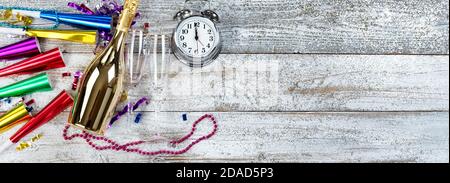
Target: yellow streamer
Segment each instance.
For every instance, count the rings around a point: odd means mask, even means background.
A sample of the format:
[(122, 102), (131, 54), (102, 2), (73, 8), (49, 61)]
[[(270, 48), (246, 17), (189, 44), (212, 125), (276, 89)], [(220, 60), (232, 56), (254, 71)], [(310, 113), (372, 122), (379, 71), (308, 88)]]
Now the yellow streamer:
[(39, 37), (46, 38), (59, 39), (76, 42), (88, 44), (95, 44), (96, 42), (97, 35), (97, 31), (93, 30), (86, 30), (88, 31), (80, 30), (28, 30), (27, 29), (26, 34), (31, 37)]

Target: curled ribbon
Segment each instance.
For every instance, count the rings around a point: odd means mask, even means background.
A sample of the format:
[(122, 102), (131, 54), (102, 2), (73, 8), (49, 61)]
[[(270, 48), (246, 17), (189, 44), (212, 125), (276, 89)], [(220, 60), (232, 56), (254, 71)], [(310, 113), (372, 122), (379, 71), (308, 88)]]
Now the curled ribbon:
[[(150, 100), (146, 97), (143, 97), (137, 101), (133, 106), (132, 103), (128, 103), (125, 107), (114, 116), (112, 118), (109, 123), (108, 128), (112, 126), (114, 123), (115, 122), (120, 119), (120, 117), (124, 115), (128, 112), (130, 111), (134, 111), (138, 109), (139, 107), (140, 106), (145, 103), (146, 104), (148, 105), (149, 101)], [(142, 114), (138, 115), (140, 116), (139, 119), (141, 118)], [(135, 123), (139, 123), (140, 120), (137, 120), (139, 121)]]
[[(70, 2), (66, 5), (71, 8), (81, 12), (82, 13), (90, 15), (99, 15), (110, 16), (119, 15), (123, 9), (123, 6), (118, 1), (114, 0), (102, 0), (102, 2), (101, 3), (96, 5), (94, 9), (95, 10), (92, 10), (84, 4), (83, 3), (79, 4), (78, 4), (74, 2)], [(113, 36), (110, 31), (105, 31), (101, 30), (103, 31), (99, 31), (99, 36), (102, 40), (109, 41), (111, 40)], [(140, 17), (140, 13), (136, 13), (136, 18)], [(132, 24), (133, 26), (136, 22), (134, 20)]]
[(92, 15), (94, 14), (94, 12), (86, 6), (87, 5), (81, 4), (79, 5), (73, 2), (69, 2), (68, 5), (68, 6), (85, 14)]
[(0, 20), (6, 21), (6, 23), (13, 24), (23, 23), (23, 25), (27, 26), (32, 24), (33, 23), (33, 19), (32, 17), (24, 16), (18, 13), (16, 15), (14, 20), (13, 18), (14, 16), (11, 9), (6, 9), (8, 10), (3, 10), (0, 14)]

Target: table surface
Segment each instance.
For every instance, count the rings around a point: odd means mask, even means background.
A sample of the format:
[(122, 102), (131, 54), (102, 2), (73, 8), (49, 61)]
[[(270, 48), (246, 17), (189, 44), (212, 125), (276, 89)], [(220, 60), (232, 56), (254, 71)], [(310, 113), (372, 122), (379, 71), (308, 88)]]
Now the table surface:
[[(183, 155), (144, 156), (123, 152), (94, 150), (82, 139), (66, 141), (62, 138), (62, 131), (66, 123), (69, 109), (25, 138), (42, 132), (43, 136), (37, 143), (37, 148), (18, 152), (13, 148), (0, 154), (0, 162), (445, 162), (449, 163), (449, 15), (448, 0), (387, 0), (383, 1), (329, 0), (214, 0), (210, 6), (221, 16), (220, 29), (223, 40), (223, 50), (218, 60), (204, 68), (194, 70), (184, 66), (171, 56), (167, 66), (167, 76), (162, 92), (153, 92), (151, 79), (146, 76), (138, 86), (129, 88), (130, 101), (146, 95), (151, 97), (150, 105), (140, 108), (144, 118), (139, 125), (132, 122), (133, 115), (123, 119), (107, 131), (107, 136), (120, 142), (142, 139), (151, 140), (157, 134), (172, 139), (180, 138), (190, 130), (193, 121), (205, 113), (210, 113), (217, 117), (219, 125), (218, 133), (210, 139), (199, 143)], [(40, 39), (44, 51), (58, 46), (63, 50), (67, 67), (48, 71), (54, 86), (54, 91), (35, 93), (25, 97), (36, 99), (35, 112), (39, 110), (63, 89), (74, 93), (71, 89), (72, 77), (62, 77), (62, 73), (83, 70), (92, 58), (94, 46), (61, 41)], [(141, 17), (137, 25), (148, 22), (152, 25), (149, 32), (170, 35), (177, 23), (171, 19), (175, 13), (183, 8), (183, 0), (143, 0), (140, 7)], [(47, 0), (24, 0), (18, 1), (0, 0), (0, 5), (55, 9), (62, 11), (74, 12), (66, 7), (67, 1)], [(165, 140), (144, 144), (141, 149), (152, 150), (170, 148)], [(199, 125), (194, 137), (209, 133), (212, 124), (205, 121)], [(29, 77), (25, 75), (0, 78), (1, 86)], [(24, 38), (0, 35), (0, 47)], [(0, 135), (2, 144), (14, 131), (17, 127)], [(4, 102), (0, 106), (1, 111), (7, 110), (12, 105)], [(91, 0), (87, 5), (92, 7), (101, 0)], [(187, 113), (188, 121), (181, 120), (182, 113)], [(2, 67), (13, 62), (0, 63)], [(173, 148), (182, 148), (186, 143)]]

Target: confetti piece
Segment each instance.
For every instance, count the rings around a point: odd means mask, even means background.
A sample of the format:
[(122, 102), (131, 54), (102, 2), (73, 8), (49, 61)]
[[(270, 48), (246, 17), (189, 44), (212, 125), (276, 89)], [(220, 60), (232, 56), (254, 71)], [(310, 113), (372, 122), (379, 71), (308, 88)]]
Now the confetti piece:
[(78, 82), (81, 76), (82, 76), (82, 72), (80, 71), (76, 71), (74, 74), (74, 79), (72, 83), (72, 90), (76, 90), (77, 88)]
[(11, 101), (11, 98), (9, 96), (8, 98), (4, 98), (0, 100), (0, 101), (5, 102)]
[(25, 16), (22, 15), (18, 13), (14, 15), (11, 9), (7, 9), (7, 10), (0, 11), (0, 20), (4, 21), (10, 24), (22, 24), (26, 26), (32, 24), (33, 20), (31, 17)]
[(31, 138), (31, 142), (35, 142), (41, 138), (42, 138), (42, 134), (37, 134), (37, 135)]
[(32, 149), (36, 150), (37, 148), (35, 144), (35, 142), (42, 138), (42, 134), (40, 134), (42, 133), (38, 134), (32, 137), (30, 140), (26, 141), (21, 141), (16, 148), (17, 151), (22, 151), (31, 147), (35, 147)]
[(142, 117), (142, 113), (138, 113), (136, 117), (134, 122), (136, 123), (140, 123)]
[(66, 77), (71, 76), (71, 73), (70, 72), (66, 72), (61, 74), (63, 75), (61, 76)]
[(123, 102), (127, 100), (128, 99), (128, 95), (127, 91), (123, 91), (120, 99), (120, 102)]
[(81, 71), (77, 71), (74, 73), (74, 77), (80, 78), (82, 76), (82, 72)]
[(81, 4), (79, 5), (73, 2), (69, 2), (68, 5), (70, 7), (81, 12), (87, 14), (92, 15), (95, 13), (83, 4)]
[(187, 121), (187, 114), (185, 113), (183, 114), (182, 115), (182, 119), (183, 121)]
[(32, 99), (25, 103), (27, 106), (29, 106), (35, 103), (35, 101), (36, 100)]
[(22, 142), (19, 143), (19, 144), (16, 148), (17, 151), (21, 151), (31, 146), (31, 144), (27, 142), (22, 141)]
[(130, 111), (134, 111), (140, 107), (143, 103), (148, 104), (149, 102), (148, 98), (146, 97), (144, 97), (140, 99), (133, 105), (130, 103), (127, 104), (122, 110), (117, 113), (119, 114), (114, 115), (110, 121), (108, 128), (112, 126), (114, 123), (115, 122), (120, 119), (120, 117)]

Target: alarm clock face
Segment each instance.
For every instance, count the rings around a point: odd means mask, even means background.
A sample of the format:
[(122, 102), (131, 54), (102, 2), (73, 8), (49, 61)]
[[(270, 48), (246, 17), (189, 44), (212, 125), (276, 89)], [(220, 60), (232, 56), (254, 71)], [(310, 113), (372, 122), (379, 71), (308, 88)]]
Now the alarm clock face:
[(176, 29), (174, 33), (173, 44), (175, 46), (174, 51), (175, 55), (183, 62), (188, 65), (193, 66), (205, 66), (217, 57), (220, 51), (220, 37), (219, 32), (217, 28), (214, 23), (210, 19), (200, 16), (192, 16), (180, 22)]

